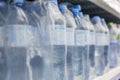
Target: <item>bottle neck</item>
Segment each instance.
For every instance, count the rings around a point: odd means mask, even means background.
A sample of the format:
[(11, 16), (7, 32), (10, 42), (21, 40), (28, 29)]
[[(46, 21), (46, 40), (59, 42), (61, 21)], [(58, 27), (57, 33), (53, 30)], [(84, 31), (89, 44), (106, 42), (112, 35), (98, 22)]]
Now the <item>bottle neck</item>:
[(74, 16), (78, 16), (78, 13), (73, 13)]
[(59, 10), (63, 13), (66, 13), (68, 11), (66, 10)]

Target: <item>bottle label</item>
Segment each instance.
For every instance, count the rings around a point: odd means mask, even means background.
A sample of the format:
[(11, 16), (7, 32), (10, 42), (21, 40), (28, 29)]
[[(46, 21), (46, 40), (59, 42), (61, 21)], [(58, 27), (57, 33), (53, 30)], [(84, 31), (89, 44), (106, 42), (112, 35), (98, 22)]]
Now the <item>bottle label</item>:
[(6, 35), (7, 33), (6, 37), (8, 41), (7, 42), (8, 47), (9, 46), (14, 46), (12, 47), (17, 46), (21, 47), (25, 46), (23, 47), (27, 46), (31, 46), (33, 44), (34, 36), (33, 31), (33, 27), (29, 25), (9, 25), (6, 27), (7, 31)]
[(96, 45), (100, 46), (104, 46), (105, 44), (105, 33), (96, 33)]
[(50, 35), (51, 39), (51, 43), (54, 45), (65, 45), (65, 44), (66, 40), (65, 42), (66, 38), (66, 32), (65, 34), (66, 30), (64, 25), (55, 25), (55, 26), (51, 28), (51, 37)]
[(66, 41), (67, 45), (74, 45), (75, 41), (74, 43), (74, 37), (75, 39), (74, 34), (74, 29), (72, 28), (66, 28)]
[(91, 45), (95, 45), (95, 32), (92, 32), (92, 30), (89, 34), (89, 44)]
[(84, 45), (88, 44), (88, 32), (90, 31), (84, 30), (76, 30), (76, 45), (79, 46), (86, 46)]

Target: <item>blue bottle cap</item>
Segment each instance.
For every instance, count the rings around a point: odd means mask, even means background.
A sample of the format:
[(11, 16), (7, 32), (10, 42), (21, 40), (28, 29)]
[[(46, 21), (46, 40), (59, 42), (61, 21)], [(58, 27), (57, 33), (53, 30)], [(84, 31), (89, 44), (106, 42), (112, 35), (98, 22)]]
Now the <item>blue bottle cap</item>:
[(67, 6), (65, 5), (61, 5), (63, 4), (59, 5), (59, 9), (62, 11), (67, 10)]
[(22, 6), (24, 4), (24, 0), (15, 0), (16, 7), (17, 6)]
[(100, 20), (100, 17), (99, 16), (95, 16), (91, 19), (96, 22)]
[(105, 23), (105, 19), (103, 18), (101, 18), (101, 22), (104, 23)]
[(73, 14), (76, 15), (79, 13), (79, 10), (75, 8), (73, 8), (72, 11)]
[(79, 5), (75, 5), (74, 8), (79, 9), (77, 10), (81, 11), (81, 6)]

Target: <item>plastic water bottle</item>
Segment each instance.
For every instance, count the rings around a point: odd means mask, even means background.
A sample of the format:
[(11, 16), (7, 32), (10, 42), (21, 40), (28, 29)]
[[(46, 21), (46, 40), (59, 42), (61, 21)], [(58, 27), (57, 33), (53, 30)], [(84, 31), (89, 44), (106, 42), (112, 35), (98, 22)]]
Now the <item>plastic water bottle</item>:
[(105, 62), (104, 61), (104, 40), (103, 42), (104, 38), (104, 33), (105, 35), (104, 30), (105, 30), (101, 23), (101, 21), (100, 17), (96, 16), (94, 17), (93, 18), (93, 22), (96, 32), (96, 43), (95, 56), (95, 70), (96, 76), (100, 76), (103, 75), (104, 71)]
[(26, 55), (28, 51), (28, 48), (31, 44), (31, 36), (32, 38), (31, 33), (31, 28), (33, 27), (29, 26), (26, 14), (24, 12), (21, 8), (24, 2), (25, 1), (16, 0), (15, 2), (8, 7), (8, 11), (9, 15), (8, 13), (6, 20), (7, 18), (6, 22), (5, 31), (6, 35), (5, 33), (5, 52), (7, 63), (7, 74), (6, 78), (8, 78), (5, 80), (29, 80), (28, 78), (28, 74), (26, 64)]
[(110, 68), (113, 68), (117, 66), (118, 61), (117, 56), (118, 56), (117, 51), (117, 30), (116, 26), (112, 23), (109, 23), (110, 33), (110, 47), (109, 60), (109, 64)]
[(76, 22), (77, 26), (75, 34), (76, 39), (75, 43), (76, 42), (75, 52), (73, 56), (75, 57), (73, 57), (74, 61), (73, 59), (74, 65), (73, 63), (74, 67), (74, 73), (75, 79), (74, 80), (80, 79), (87, 80), (88, 76), (89, 76), (88, 63), (88, 56), (89, 50), (88, 43), (87, 39), (88, 41), (88, 32), (89, 34), (88, 27), (85, 25), (83, 24), (85, 24), (83, 20), (81, 19), (83, 18), (82, 14), (80, 18), (79, 15), (79, 10), (74, 8), (72, 11), (74, 15), (74, 18)]
[(6, 62), (7, 64), (6, 59), (5, 53), (4, 50), (5, 52), (4, 48), (5, 50), (4, 41), (4, 33), (5, 35), (4, 30), (5, 26), (4, 28), (6, 20), (7, 7), (7, 3), (3, 0), (0, 0), (0, 80), (5, 80), (6, 76), (6, 71), (7, 69)]
[(67, 73), (66, 80), (73, 80), (73, 65), (74, 67), (73, 63), (73, 59), (75, 44), (75, 29), (77, 26), (73, 17), (72, 15), (71, 17), (71, 14), (68, 10), (66, 5), (60, 5), (59, 7), (62, 13), (65, 17), (66, 21), (66, 37), (67, 51), (67, 57), (66, 55), (67, 59), (66, 57), (67, 61), (66, 59), (67, 69)]
[[(46, 79), (44, 78), (46, 66), (45, 65), (46, 57), (45, 59), (46, 51), (45, 53), (45, 48), (43, 48), (44, 44), (43, 46), (44, 43), (41, 42), (43, 42), (42, 37), (40, 22), (39, 16), (32, 7), (34, 7), (30, 5), (32, 4), (27, 4), (24, 10), (25, 10), (26, 14), (28, 14), (27, 16), (29, 23), (30, 26), (32, 26), (32, 31), (31, 33), (33, 34), (31, 34), (33, 38), (32, 37), (32, 42), (31, 42), (32, 44), (28, 47), (30, 47), (26, 57), (27, 57), (27, 62), (26, 60), (28, 70), (29, 78), (29, 80), (42, 80)], [(46, 76), (48, 76), (47, 74)]]
[(90, 35), (89, 27), (86, 22), (85, 20), (82, 12), (79, 12), (79, 14), (81, 21), (81, 25), (82, 23), (85, 28), (85, 33), (84, 33), (86, 38), (85, 39), (85, 50), (86, 50), (84, 54), (83, 55), (83, 72), (84, 70), (83, 75), (83, 80), (88, 80), (90, 72), (90, 68), (89, 70), (90, 66), (89, 61), (89, 46), (90, 48), (89, 43), (89, 36), (90, 38), (89, 33)]
[(49, 19), (46, 21), (50, 22), (51, 25), (47, 25), (47, 28), (48, 26), (50, 32), (49, 33), (51, 41), (52, 49), (52, 54), (51, 52), (52, 57), (51, 60), (53, 68), (52, 66), (53, 79), (51, 80), (65, 80), (65, 70), (66, 50), (67, 50), (66, 47), (66, 28), (65, 19), (64, 17), (59, 10), (57, 3), (57, 0), (46, 0), (42, 2), (45, 3), (43, 4), (47, 6), (45, 6), (47, 11), (48, 11), (47, 15), (47, 19)]
[[(84, 27), (87, 29), (86, 32), (87, 34), (85, 34), (86, 35), (86, 41), (85, 42), (87, 43), (85, 45), (86, 45), (86, 52), (85, 52), (87, 54), (83, 55), (83, 61), (84, 61), (83, 66), (85, 66), (85, 67), (83, 67), (84, 73), (83, 73), (83, 80), (87, 80), (89, 76), (89, 27), (86, 22), (84, 18), (83, 13), (81, 12), (78, 13), (79, 16), (81, 20), (80, 22), (81, 22), (81, 24), (83, 24)], [(81, 6), (79, 5), (75, 5), (74, 8), (78, 9), (78, 11), (81, 11)], [(87, 66), (87, 67), (86, 67)]]
[(105, 62), (104, 60), (105, 64), (105, 72), (108, 72), (109, 66), (108, 67), (108, 62), (109, 50), (110, 41), (109, 30), (104, 18), (102, 18), (101, 21), (103, 26), (104, 26), (105, 30), (105, 34), (104, 38), (105, 36), (104, 40), (105, 38), (104, 42), (105, 41), (104, 54), (104, 58)]
[[(44, 54), (44, 63), (45, 61), (44, 68), (44, 75), (43, 79), (46, 80), (64, 80), (65, 78), (65, 63), (66, 47), (65, 43), (66, 37), (66, 28), (64, 18), (60, 11), (59, 10), (57, 4), (57, 0), (38, 0), (40, 1), (36, 1), (30, 4), (31, 7), (32, 5), (32, 9), (40, 16), (38, 16), (40, 20), (40, 28), (42, 36), (41, 45), (43, 46), (41, 46), (42, 48), (41, 53)], [(51, 66), (52, 64), (52, 68)]]
[[(73, 62), (74, 68), (73, 66), (74, 74), (74, 80), (81, 79), (82, 79), (83, 69), (83, 63), (81, 49), (82, 49), (84, 48), (80, 46), (82, 45), (77, 45), (77, 32), (76, 32), (75, 33), (75, 39), (76, 37), (75, 41), (76, 39), (75, 43), (76, 47), (75, 46), (75, 51), (73, 57)], [(79, 32), (80, 28), (80, 25), (78, 13), (78, 9), (74, 9), (72, 10), (74, 17), (75, 21), (77, 25), (76, 31), (77, 31), (78, 30)], [(79, 41), (79, 43), (80, 43), (80, 42)]]
[(95, 71), (95, 59), (94, 61), (95, 57), (95, 44), (96, 46), (95, 41), (95, 37), (96, 33), (93, 25), (88, 14), (85, 14), (84, 16), (86, 23), (86, 24), (89, 28), (89, 32), (90, 30), (89, 35), (89, 80), (92, 80), (95, 76), (94, 69)]

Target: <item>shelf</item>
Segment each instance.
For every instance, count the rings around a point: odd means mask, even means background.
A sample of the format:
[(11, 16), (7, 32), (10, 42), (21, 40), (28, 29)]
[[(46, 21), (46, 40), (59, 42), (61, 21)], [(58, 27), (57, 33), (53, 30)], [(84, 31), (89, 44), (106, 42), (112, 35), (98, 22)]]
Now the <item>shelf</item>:
[(120, 19), (120, 0), (119, 2), (116, 0), (112, 1), (114, 0), (88, 0), (95, 4), (109, 12), (112, 13), (112, 14)]
[(93, 80), (120, 80), (120, 67), (118, 67), (113, 69), (112, 69), (107, 73), (102, 76), (98, 77), (95, 79)]

